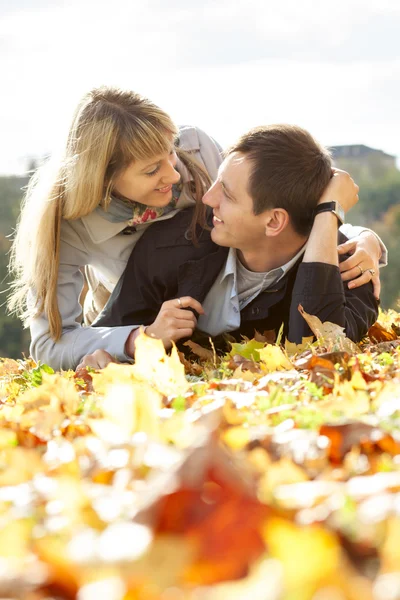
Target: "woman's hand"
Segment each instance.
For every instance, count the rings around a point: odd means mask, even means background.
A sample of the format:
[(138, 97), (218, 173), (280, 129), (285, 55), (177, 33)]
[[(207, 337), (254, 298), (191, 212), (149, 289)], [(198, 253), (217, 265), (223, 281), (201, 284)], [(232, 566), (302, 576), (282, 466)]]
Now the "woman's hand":
[(197, 324), (197, 320), (191, 309), (197, 312), (197, 314), (204, 314), (204, 310), (198, 301), (189, 296), (171, 300), (163, 303), (154, 323), (146, 328), (146, 335), (158, 338), (162, 340), (166, 349), (168, 349), (172, 346), (172, 342), (176, 342), (180, 339), (191, 336)]
[(84, 356), (79, 364), (76, 369), (77, 370), (80, 368), (89, 366), (95, 369), (101, 369), (105, 368), (108, 364), (112, 362), (117, 363), (119, 362), (110, 354), (107, 351), (99, 349), (93, 353)]
[(374, 295), (379, 300), (381, 287), (379, 275), (379, 260), (381, 256), (381, 248), (379, 242), (373, 233), (365, 231), (358, 236), (338, 246), (338, 251), (339, 255), (346, 254), (352, 254), (349, 258), (339, 264), (340, 269), (343, 281), (349, 281), (348, 288), (353, 289), (372, 281), (373, 285)]

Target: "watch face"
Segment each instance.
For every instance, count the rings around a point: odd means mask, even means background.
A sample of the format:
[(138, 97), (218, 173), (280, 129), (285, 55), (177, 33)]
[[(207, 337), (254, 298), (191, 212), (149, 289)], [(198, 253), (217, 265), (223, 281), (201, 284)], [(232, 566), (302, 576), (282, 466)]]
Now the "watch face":
[(337, 215), (341, 221), (343, 223), (345, 219), (345, 212), (339, 202), (336, 202), (336, 211)]

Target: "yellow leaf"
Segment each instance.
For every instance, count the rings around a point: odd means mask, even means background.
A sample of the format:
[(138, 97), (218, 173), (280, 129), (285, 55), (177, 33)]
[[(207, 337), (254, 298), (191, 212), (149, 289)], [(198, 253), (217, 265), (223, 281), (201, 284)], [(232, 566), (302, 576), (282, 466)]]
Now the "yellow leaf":
[(367, 390), (368, 386), (364, 378), (359, 370), (354, 370), (356, 371), (353, 371), (350, 383), (354, 390)]
[(102, 415), (111, 422), (119, 427), (124, 436), (128, 436), (138, 431), (144, 432), (150, 437), (159, 439), (159, 429), (160, 425), (159, 412), (162, 406), (162, 399), (161, 394), (145, 383), (134, 381), (130, 384), (119, 383), (117, 378), (115, 383), (110, 383), (106, 391), (105, 396), (101, 404)]
[(273, 345), (268, 345), (263, 348), (258, 350), (260, 356), (260, 360), (266, 368), (267, 372), (271, 372), (279, 370), (289, 370), (293, 368), (293, 366), (283, 352), (280, 347)]
[(137, 414), (135, 400), (134, 383), (130, 384), (118, 383), (117, 379), (115, 383), (110, 385), (101, 404), (101, 411), (104, 417), (119, 427), (123, 431), (124, 435), (129, 435), (135, 432), (137, 428)]
[(114, 363), (109, 363), (105, 368), (96, 373), (92, 373), (93, 384), (93, 388), (96, 393), (104, 395), (108, 392), (111, 386), (116, 384), (125, 385), (131, 385), (136, 381), (132, 365), (126, 365)]
[(258, 495), (261, 502), (268, 503), (271, 501), (275, 488), (280, 485), (298, 483), (308, 481), (308, 477), (304, 470), (287, 457), (284, 457), (279, 460), (270, 464), (264, 475), (260, 480), (259, 487), (259, 491)]
[(242, 427), (231, 427), (225, 431), (222, 435), (222, 439), (231, 449), (236, 450), (243, 450), (250, 441), (249, 430)]
[(303, 336), (301, 344), (296, 344), (286, 339), (284, 344), (286, 355), (292, 356), (300, 353), (307, 349), (314, 340), (314, 336), (304, 337)]
[(278, 559), (283, 564), (285, 586), (290, 590), (309, 585), (317, 589), (319, 585), (334, 575), (339, 570), (340, 554), (340, 549), (337, 538), (327, 530), (315, 525), (300, 527), (289, 521), (279, 518), (273, 518), (267, 523), (264, 533), (271, 556)]
[(0, 453), (0, 486), (9, 486), (18, 485), (26, 482), (32, 479), (38, 472), (43, 472), (44, 468), (40, 455), (34, 450), (19, 447), (3, 449)]
[(167, 396), (172, 395), (179, 395), (187, 391), (189, 384), (185, 376), (184, 366), (181, 362), (176, 348), (174, 345), (169, 357), (166, 353), (162, 341), (145, 335), (144, 333), (140, 333), (136, 339), (135, 364), (132, 368), (135, 376), (138, 380), (145, 381), (152, 385), (162, 394)]
[(0, 528), (0, 556), (9, 559), (21, 559), (26, 558), (30, 550), (30, 543), (31, 535), (34, 523), (33, 520), (27, 519), (20, 519), (5, 523)]
[(68, 416), (75, 414), (80, 402), (78, 394), (73, 381), (66, 378), (58, 374), (51, 374), (43, 373), (42, 379), (43, 383), (38, 387), (29, 389), (23, 394), (18, 397), (17, 403), (23, 406), (24, 412), (34, 410), (47, 405), (51, 405), (55, 409), (62, 408)]

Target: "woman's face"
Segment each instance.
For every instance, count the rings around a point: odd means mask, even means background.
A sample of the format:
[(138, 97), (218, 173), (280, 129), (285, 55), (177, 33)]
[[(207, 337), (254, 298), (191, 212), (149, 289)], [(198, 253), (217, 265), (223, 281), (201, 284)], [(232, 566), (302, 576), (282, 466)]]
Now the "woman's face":
[(180, 175), (175, 169), (177, 158), (174, 147), (171, 152), (156, 156), (150, 159), (133, 161), (116, 179), (113, 192), (125, 199), (141, 203), (148, 206), (161, 207), (167, 206), (172, 199), (172, 185), (176, 183), (180, 180)]

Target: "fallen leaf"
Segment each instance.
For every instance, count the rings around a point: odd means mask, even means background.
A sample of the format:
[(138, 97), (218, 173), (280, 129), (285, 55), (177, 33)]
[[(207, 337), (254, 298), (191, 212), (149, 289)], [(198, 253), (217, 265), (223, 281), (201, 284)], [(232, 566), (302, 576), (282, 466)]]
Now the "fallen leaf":
[(344, 328), (328, 321), (322, 323), (318, 317), (306, 313), (301, 305), (299, 305), (298, 309), (301, 314), (318, 340), (326, 344), (333, 344), (331, 345), (339, 344), (341, 349), (352, 353), (357, 353), (359, 349), (357, 345), (348, 338), (346, 336), (344, 332)]
[(260, 360), (265, 368), (267, 372), (270, 372), (282, 370), (289, 370), (293, 369), (293, 366), (280, 347), (273, 345), (269, 344), (263, 348), (259, 350), (259, 354)]
[(197, 343), (189, 340), (182, 345), (189, 347), (191, 351), (194, 354), (202, 361), (214, 361), (214, 354), (212, 350), (205, 348)]
[(396, 340), (399, 336), (391, 329), (389, 330), (383, 327), (380, 323), (377, 322), (369, 328), (368, 333), (370, 340), (374, 343), (384, 342)]

